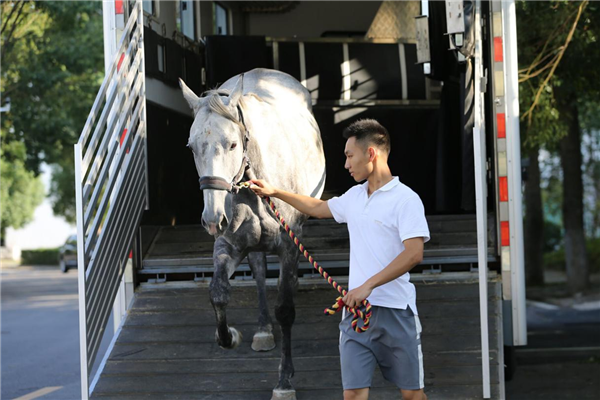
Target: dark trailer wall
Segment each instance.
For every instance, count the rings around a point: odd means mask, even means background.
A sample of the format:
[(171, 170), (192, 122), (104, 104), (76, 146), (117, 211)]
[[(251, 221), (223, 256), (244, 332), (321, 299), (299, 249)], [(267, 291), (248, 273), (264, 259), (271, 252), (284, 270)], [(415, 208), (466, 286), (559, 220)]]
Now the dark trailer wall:
[[(393, 174), (419, 194), (423, 201), (428, 219), (442, 230), (457, 216), (469, 227), (470, 233), (451, 235), (433, 235), (429, 245), (454, 249), (468, 246), (473, 249), (476, 263), (475, 200), (472, 130), (473, 124), (472, 94), (473, 86), (470, 70), (457, 60), (457, 53), (448, 50), (443, 2), (430, 2), (430, 34), (432, 38), (432, 73), (428, 79), (417, 59), (414, 32), (414, 16), (419, 15), (418, 2), (281, 2), (278, 7), (267, 7), (264, 2), (223, 2), (218, 3), (231, 11), (233, 35), (208, 35), (200, 46), (184, 46), (147, 28), (145, 37), (147, 75), (177, 88), (177, 77), (182, 76), (197, 94), (207, 89), (216, 87), (232, 76), (258, 67), (279, 69), (292, 75), (307, 86), (313, 98), (313, 112), (321, 130), (327, 162), (327, 178), (324, 199), (341, 194), (355, 183), (344, 168), (344, 140), (341, 134), (343, 129), (358, 118), (376, 118), (390, 131), (393, 150), (389, 162)], [(142, 224), (147, 227), (200, 224), (203, 203), (192, 154), (186, 147), (192, 116), (175, 112), (162, 105), (148, 101), (148, 165), (151, 209), (145, 213)], [(490, 217), (490, 252), (496, 247), (494, 218)], [(390, 16), (402, 15), (403, 19), (395, 31)], [(204, 15), (202, 32), (210, 33), (212, 29)], [(494, 210), (493, 196), (490, 192), (488, 210)], [(488, 145), (488, 159), (493, 160), (492, 146)], [(463, 263), (461, 269), (469, 268), (469, 263)]]

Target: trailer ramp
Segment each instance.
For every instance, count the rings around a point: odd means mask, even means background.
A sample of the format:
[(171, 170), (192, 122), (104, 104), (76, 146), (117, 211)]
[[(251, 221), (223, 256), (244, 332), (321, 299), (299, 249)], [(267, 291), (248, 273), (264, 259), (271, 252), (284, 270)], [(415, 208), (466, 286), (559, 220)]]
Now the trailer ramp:
[[(231, 301), (228, 308), (228, 321), (243, 333), (243, 342), (236, 350), (223, 350), (214, 341), (216, 327), (214, 313), (209, 299), (208, 282), (168, 282), (161, 284), (144, 283), (138, 289), (134, 304), (108, 357), (92, 395), (93, 399), (186, 399), (237, 400), (270, 399), (272, 388), (277, 384), (281, 334), (277, 325), (275, 331), (277, 346), (273, 351), (257, 353), (250, 348), (258, 317), (256, 287), (253, 281), (232, 280)], [(464, 272), (433, 276), (414, 274), (412, 280), (417, 288), (418, 309), (423, 328), (422, 339), (424, 355), (426, 393), (430, 399), (480, 399), (482, 391), (480, 338), (477, 273)], [(301, 278), (296, 300), (297, 313), (293, 331), (293, 358), (296, 371), (293, 381), (299, 399), (334, 399), (342, 397), (338, 344), (340, 315), (323, 316), (323, 309), (333, 303), (337, 293), (324, 281), (311, 278)], [(492, 398), (502, 398), (504, 390), (501, 354), (502, 338), (497, 334), (502, 315), (499, 278), (492, 272), (489, 282), (489, 309)], [(398, 390), (382, 378), (380, 371), (376, 369), (370, 399), (386, 399), (399, 398)], [(275, 279), (268, 279), (269, 306), (274, 307), (277, 290)], [(345, 279), (340, 277), (339, 282), (345, 285)]]

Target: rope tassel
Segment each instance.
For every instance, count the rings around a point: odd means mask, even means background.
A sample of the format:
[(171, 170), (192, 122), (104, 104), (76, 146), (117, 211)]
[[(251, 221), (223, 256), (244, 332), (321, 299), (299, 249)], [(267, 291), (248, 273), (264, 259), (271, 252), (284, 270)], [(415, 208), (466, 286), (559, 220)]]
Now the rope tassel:
[[(360, 333), (367, 331), (369, 327), (370, 319), (372, 314), (371, 305), (366, 299), (362, 301), (361, 306), (365, 307), (364, 313), (359, 307), (350, 307), (346, 306), (342, 299), (348, 292), (334, 280), (330, 276), (313, 258), (299, 241), (295, 234), (280, 214), (272, 200), (268, 197), (263, 198), (269, 205), (280, 223), (284, 228), (299, 250), (314, 268), (322, 275), (324, 279), (336, 289), (342, 296), (338, 297), (335, 302), (331, 307), (324, 310), (325, 315), (333, 315), (345, 308), (349, 312), (354, 315), (352, 322), (351, 321), (352, 328), (355, 332)], [(251, 182), (244, 182), (239, 185), (239, 188), (246, 187), (250, 187)], [(358, 319), (362, 320), (362, 326), (359, 326)]]

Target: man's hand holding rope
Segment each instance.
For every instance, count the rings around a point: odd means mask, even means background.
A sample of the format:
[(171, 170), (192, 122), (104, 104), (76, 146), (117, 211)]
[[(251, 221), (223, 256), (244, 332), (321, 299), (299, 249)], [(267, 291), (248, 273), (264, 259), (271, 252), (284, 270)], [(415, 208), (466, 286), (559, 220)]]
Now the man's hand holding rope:
[(349, 291), (342, 299), (346, 306), (351, 308), (360, 306), (365, 299), (371, 294), (373, 288), (369, 286), (368, 282), (358, 287)]

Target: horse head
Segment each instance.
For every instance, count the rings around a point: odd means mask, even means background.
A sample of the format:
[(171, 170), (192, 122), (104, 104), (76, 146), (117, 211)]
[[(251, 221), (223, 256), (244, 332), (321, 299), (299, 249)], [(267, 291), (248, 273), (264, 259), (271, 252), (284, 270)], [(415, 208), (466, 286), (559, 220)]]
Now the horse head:
[(212, 90), (199, 97), (180, 79), (180, 85), (184, 96), (193, 111), (194, 121), (190, 131), (188, 146), (193, 153), (196, 168), (200, 178), (200, 187), (203, 192), (204, 206), (202, 217), (202, 224), (210, 235), (221, 235), (226, 228), (231, 218), (230, 196), (233, 186), (241, 180), (248, 164), (247, 153), (247, 131), (243, 122), (242, 107), (243, 79), (241, 76), (232, 92), (225, 90)]

